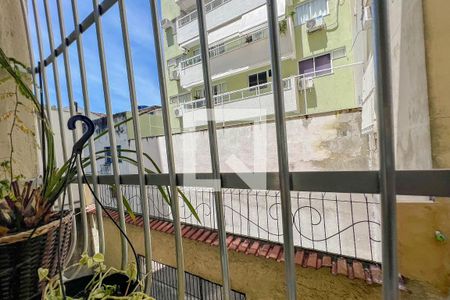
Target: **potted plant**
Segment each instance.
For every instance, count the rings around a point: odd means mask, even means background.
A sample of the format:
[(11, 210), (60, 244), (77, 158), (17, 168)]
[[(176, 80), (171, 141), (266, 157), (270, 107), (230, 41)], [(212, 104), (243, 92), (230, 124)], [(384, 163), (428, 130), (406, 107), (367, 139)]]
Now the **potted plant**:
[(134, 262), (129, 264), (126, 270), (119, 270), (105, 265), (103, 254), (98, 253), (91, 257), (84, 253), (78, 263), (67, 268), (66, 272), (72, 269), (81, 267), (84, 272), (89, 274), (64, 282), (64, 289), (61, 288), (61, 282), (59, 277), (49, 277), (49, 270), (42, 268), (38, 269), (39, 278), (46, 286), (42, 295), (42, 300), (52, 299), (56, 300), (71, 299), (122, 299), (145, 300), (151, 300), (152, 298), (139, 290), (143, 288), (143, 282), (137, 280), (137, 268)]
[[(72, 164), (67, 163), (56, 169), (53, 135), (47, 118), (35, 96), (31, 91), (25, 77), (26, 67), (14, 59), (7, 57), (0, 48), (0, 71), (7, 76), (1, 79), (0, 84), (13, 79), (15, 83), (14, 91), (6, 94), (15, 100), (15, 109), (0, 117), (4, 119), (12, 118), (10, 133), (10, 158), (0, 163), (5, 175), (0, 183), (0, 294), (2, 299), (29, 299), (39, 294), (37, 268), (44, 266), (54, 275), (58, 267), (58, 263), (63, 264), (68, 254), (71, 236), (72, 212), (62, 210), (58, 211), (53, 210), (54, 203), (60, 197), (72, 177), (76, 174), (76, 170)], [(19, 101), (19, 94), (25, 96), (26, 100), (30, 101), (33, 108), (41, 117), (41, 130), (45, 144), (45, 156), (46, 164), (41, 178), (32, 180), (26, 180), (20, 175), (15, 175), (13, 155), (14, 148), (12, 144), (15, 130), (20, 130), (28, 134), (33, 134), (18, 118), (19, 106), (24, 104)], [(59, 243), (61, 253), (57, 252)]]

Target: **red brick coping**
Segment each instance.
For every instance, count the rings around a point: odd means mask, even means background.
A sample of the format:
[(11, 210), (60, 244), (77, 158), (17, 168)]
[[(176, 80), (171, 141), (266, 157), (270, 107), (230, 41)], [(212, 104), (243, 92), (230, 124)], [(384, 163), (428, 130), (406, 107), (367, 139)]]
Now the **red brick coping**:
[[(351, 279), (356, 279), (363, 280), (368, 284), (382, 284), (382, 274), (380, 264), (342, 257), (311, 250), (302, 249), (296, 246), (295, 253), (295, 263), (304, 268), (310, 268), (315, 269), (326, 268), (330, 269), (331, 274), (345, 276)], [(229, 251), (234, 251), (282, 262), (284, 261), (283, 245), (268, 241), (263, 241), (246, 237), (238, 236), (227, 234), (227, 245)], [(184, 238), (208, 244), (212, 246), (219, 246), (218, 231), (186, 224), (181, 226), (181, 233)], [(174, 227), (171, 222), (163, 220), (150, 218), (150, 223), (151, 229), (157, 231), (173, 235)], [(136, 216), (135, 221), (126, 213), (126, 223), (137, 226), (143, 227), (143, 220), (142, 216)], [(117, 222), (119, 219), (118, 212), (113, 210), (107, 210)], [(92, 205), (87, 208), (87, 212), (90, 214), (95, 214), (95, 206)], [(404, 289), (403, 280), (400, 280), (400, 289)], [(102, 214), (106, 217), (106, 212)]]

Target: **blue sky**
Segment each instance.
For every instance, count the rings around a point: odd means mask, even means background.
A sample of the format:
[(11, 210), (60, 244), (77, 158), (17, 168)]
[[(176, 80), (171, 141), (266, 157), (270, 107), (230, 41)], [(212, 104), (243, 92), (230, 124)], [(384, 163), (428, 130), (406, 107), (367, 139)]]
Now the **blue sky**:
[[(150, 15), (150, 7), (149, 0), (125, 0), (131, 45), (138, 104), (145, 105), (160, 104), (159, 90), (152, 30)], [(111, 99), (114, 112), (129, 111), (130, 107), (128, 84), (122, 38), (118, 5), (116, 4), (102, 17), (103, 25), (103, 35), (104, 39)], [(86, 68), (88, 80), (88, 90), (91, 102), (91, 112), (105, 112), (102, 84), (97, 45), (95, 26), (93, 24), (83, 35), (83, 40)], [(69, 49), (73, 90), (75, 100), (83, 107), (83, 101), (76, 44), (74, 42)], [(50, 50), (43, 0), (37, 0), (41, 26), (45, 57), (49, 56)], [(52, 27), (55, 45), (59, 45), (61, 41), (57, 11), (56, 0), (48, 0), (52, 18)], [(70, 34), (74, 29), (71, 5), (71, 0), (61, 0), (63, 4), (66, 35)], [(58, 66), (61, 88), (62, 100), (66, 107), (68, 103), (63, 56), (61, 54), (58, 58)], [(37, 62), (39, 57), (32, 5), (29, 0), (29, 18), (35, 61)], [(49, 90), (49, 96), (52, 104), (56, 104), (56, 95), (52, 66), (46, 67)], [(92, 11), (92, 0), (78, 0), (80, 22)]]

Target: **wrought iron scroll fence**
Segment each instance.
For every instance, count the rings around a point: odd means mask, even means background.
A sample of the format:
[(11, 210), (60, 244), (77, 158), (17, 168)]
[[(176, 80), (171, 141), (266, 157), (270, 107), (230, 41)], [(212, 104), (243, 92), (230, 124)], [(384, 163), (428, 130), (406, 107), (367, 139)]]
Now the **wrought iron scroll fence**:
[[(303, 248), (370, 261), (381, 262), (380, 202), (377, 194), (338, 193), (304, 192), (292, 191), (291, 195), (292, 209), (292, 217), (294, 228), (294, 246)], [(281, 203), (278, 191), (235, 189), (223, 189), (222, 194), (224, 205), (226, 231), (230, 234), (278, 243), (283, 243), (283, 237), (281, 211)], [(180, 201), (180, 218), (183, 223), (217, 230), (213, 191), (207, 188), (185, 187), (181, 189), (190, 200), (197, 212), (201, 222), (196, 220), (183, 201)], [(152, 218), (172, 221), (172, 217), (169, 206), (164, 200), (156, 186), (146, 186), (150, 213)], [(121, 185), (122, 193), (128, 200), (134, 212), (138, 215), (142, 215), (141, 201), (139, 194), (139, 185)], [(104, 205), (112, 209), (116, 209), (116, 200), (109, 185), (100, 185), (101, 199)]]

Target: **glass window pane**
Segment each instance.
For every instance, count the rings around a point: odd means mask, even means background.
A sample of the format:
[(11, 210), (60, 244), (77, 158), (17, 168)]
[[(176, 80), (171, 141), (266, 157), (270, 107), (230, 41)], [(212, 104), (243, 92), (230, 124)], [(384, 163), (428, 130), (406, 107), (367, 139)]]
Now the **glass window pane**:
[(305, 74), (306, 77), (310, 77), (314, 75), (314, 65), (312, 57), (311, 59), (304, 60), (299, 62), (299, 71), (301, 75), (304, 74)]
[(330, 54), (326, 54), (326, 55), (316, 57), (315, 60), (315, 64), (316, 76), (322, 75), (326, 74), (331, 73), (331, 56)]
[(249, 78), (249, 87), (255, 86), (258, 85), (258, 81), (257, 74), (252, 74), (254, 75), (250, 75)]

